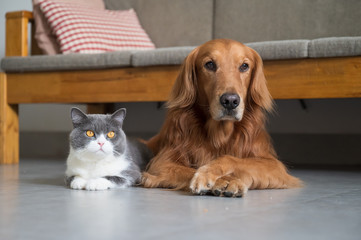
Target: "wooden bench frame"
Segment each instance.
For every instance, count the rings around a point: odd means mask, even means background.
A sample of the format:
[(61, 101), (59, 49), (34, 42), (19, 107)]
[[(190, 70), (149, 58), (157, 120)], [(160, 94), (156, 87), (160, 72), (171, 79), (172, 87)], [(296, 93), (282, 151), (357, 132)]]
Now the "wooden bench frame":
[[(0, 73), (0, 164), (13, 164), (19, 162), (19, 137), (18, 104), (27, 103), (87, 103), (95, 111), (100, 111), (103, 103), (124, 102), (159, 101), (166, 101), (171, 88), (178, 73), (179, 66), (155, 66), (153, 67), (132, 67), (116, 69), (73, 71), (45, 72), (17, 73)], [(306, 59), (264, 61), (264, 68), (269, 88), (273, 98), (278, 99), (342, 98), (355, 98), (361, 97), (361, 56), (353, 57)], [(33, 22), (33, 16), (31, 12), (25, 11), (6, 13), (6, 56), (28, 56), (28, 25)], [(33, 44), (32, 49), (37, 46)]]

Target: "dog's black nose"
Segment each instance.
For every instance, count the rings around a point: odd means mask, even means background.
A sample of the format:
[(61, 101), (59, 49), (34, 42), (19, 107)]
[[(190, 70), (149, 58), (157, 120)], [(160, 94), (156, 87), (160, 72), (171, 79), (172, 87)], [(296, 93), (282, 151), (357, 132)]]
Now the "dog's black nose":
[(240, 103), (240, 98), (238, 94), (228, 93), (224, 93), (220, 98), (220, 102), (223, 107), (229, 110), (235, 109)]

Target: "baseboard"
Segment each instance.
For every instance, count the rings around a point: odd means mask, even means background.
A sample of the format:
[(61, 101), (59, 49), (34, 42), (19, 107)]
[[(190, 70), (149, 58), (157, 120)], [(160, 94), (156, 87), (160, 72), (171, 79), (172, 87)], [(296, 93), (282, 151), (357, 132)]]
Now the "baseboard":
[(66, 159), (69, 151), (69, 143), (68, 139), (69, 137), (69, 133), (63, 132), (20, 132), (20, 158), (44, 158), (48, 159), (54, 158), (58, 159), (62, 158)]
[[(361, 165), (361, 150), (360, 146), (361, 140), (361, 135), (343, 134), (271, 134), (273, 142), (280, 159), (289, 166), (308, 165), (349, 165)], [(20, 135), (20, 158), (66, 158), (69, 150), (68, 133), (62, 132), (22, 132)], [(129, 136), (135, 136), (147, 139), (155, 134), (152, 133), (128, 133)]]
[(291, 165), (361, 165), (361, 149), (360, 145), (361, 141), (361, 134), (354, 135), (352, 134), (271, 134), (272, 138), (279, 157), (284, 163)]

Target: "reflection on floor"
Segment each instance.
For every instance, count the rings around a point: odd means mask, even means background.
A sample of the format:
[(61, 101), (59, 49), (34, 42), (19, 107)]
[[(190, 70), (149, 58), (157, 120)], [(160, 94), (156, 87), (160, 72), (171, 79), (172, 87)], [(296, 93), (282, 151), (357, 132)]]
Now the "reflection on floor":
[(250, 191), (245, 198), (223, 198), (208, 196), (195, 196), (184, 192), (155, 189), (132, 188), (93, 192), (71, 190), (64, 187), (63, 180), (65, 165), (63, 161), (22, 159), (19, 166), (0, 166), (0, 239), (8, 240), (15, 239), (132, 239), (276, 239), (361, 239), (361, 171), (319, 170), (292, 170), (293, 174), (305, 181), (306, 185), (303, 189)]

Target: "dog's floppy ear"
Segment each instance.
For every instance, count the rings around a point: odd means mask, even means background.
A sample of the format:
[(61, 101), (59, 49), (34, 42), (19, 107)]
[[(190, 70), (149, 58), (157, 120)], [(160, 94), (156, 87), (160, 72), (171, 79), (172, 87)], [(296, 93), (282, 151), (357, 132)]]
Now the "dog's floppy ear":
[(273, 101), (269, 91), (267, 87), (267, 83), (263, 70), (263, 63), (261, 58), (257, 52), (252, 49), (251, 50), (254, 55), (255, 65), (255, 66), (252, 73), (252, 77), (249, 88), (249, 96), (251, 101), (262, 108), (267, 111), (272, 111), (273, 105)]
[(198, 52), (198, 48), (196, 48), (186, 57), (183, 63), (179, 74), (173, 86), (167, 106), (169, 108), (186, 108), (191, 107), (195, 103), (196, 97), (196, 86), (197, 82), (196, 75), (195, 62)]

